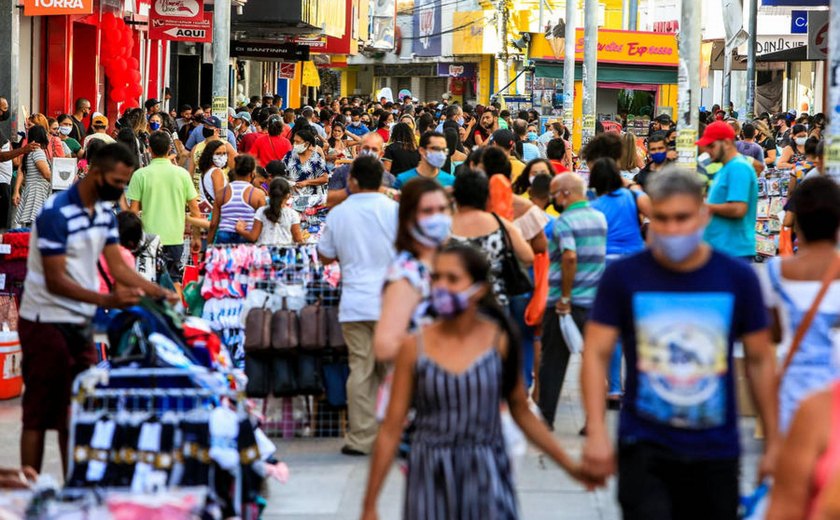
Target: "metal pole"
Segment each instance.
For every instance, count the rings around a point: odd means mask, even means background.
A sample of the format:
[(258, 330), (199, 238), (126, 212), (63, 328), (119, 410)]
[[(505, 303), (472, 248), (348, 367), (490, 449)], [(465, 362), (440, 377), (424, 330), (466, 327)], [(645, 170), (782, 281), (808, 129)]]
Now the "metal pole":
[(700, 52), (701, 40), (700, 17), (700, 7), (695, 0), (682, 0), (681, 11), (680, 32), (678, 38), (679, 49), (678, 90), (677, 144), (678, 162), (681, 166), (691, 171), (695, 171), (697, 166), (697, 148), (695, 144), (698, 136), (699, 122), (699, 115), (698, 110), (700, 90)]
[(574, 119), (573, 119), (575, 76), (576, 14), (576, 6), (577, 0), (566, 0), (565, 36), (564, 63), (563, 102), (563, 115), (564, 123), (570, 134), (570, 142), (574, 149), (573, 136)]
[(749, 7), (748, 29), (749, 35), (747, 45), (747, 89), (745, 113), (740, 114), (742, 122), (746, 119), (752, 120), (755, 116), (756, 59), (757, 19), (757, 6), (758, 0), (749, 0)]
[[(508, 33), (507, 29), (509, 13), (508, 8), (508, 0), (499, 0), (498, 4), (497, 29), (500, 46), (498, 58), (498, 79), (500, 85), (507, 85), (509, 81), (508, 78), (509, 69), (508, 64)], [(504, 95), (502, 92), (500, 95)]]
[(213, 81), (212, 85), (213, 99), (213, 115), (221, 119), (223, 131), (227, 128), (227, 108), (229, 101), (229, 86), (230, 38), (231, 0), (216, 0), (214, 5), (213, 24), (213, 40), (212, 44), (213, 54)]
[(0, 48), (4, 49), (0, 53), (0, 96), (5, 97), (9, 105), (9, 120), (0, 124), (0, 128), (9, 139), (16, 140), (18, 110), (20, 103), (18, 88), (19, 68), (19, 50), (20, 34), (19, 19), (20, 13), (15, 0), (0, 0)]
[(539, 30), (542, 31), (544, 30), (544, 4), (545, 0), (539, 0)]
[(597, 0), (585, 0), (584, 15), (584, 58), (582, 71), (583, 91), (583, 107), (582, 146), (586, 145), (595, 134), (596, 122), (597, 63), (598, 17), (599, 5)]
[(731, 98), (731, 78), (733, 49), (727, 45), (725, 48), (723, 71), (723, 87), (721, 109), (725, 111), (729, 111), (729, 105)]
[[(840, 113), (828, 117), (828, 123), (824, 161), (826, 173), (840, 184)], [(840, 103), (840, 52), (840, 38), (834, 37), (828, 37), (829, 48), (826, 74), (828, 78), (828, 98), (827, 107), (837, 107)], [(840, 0), (830, 0), (830, 19), (829, 34), (840, 35)]]
[(638, 24), (638, 0), (629, 0), (628, 13), (628, 31), (636, 31)]

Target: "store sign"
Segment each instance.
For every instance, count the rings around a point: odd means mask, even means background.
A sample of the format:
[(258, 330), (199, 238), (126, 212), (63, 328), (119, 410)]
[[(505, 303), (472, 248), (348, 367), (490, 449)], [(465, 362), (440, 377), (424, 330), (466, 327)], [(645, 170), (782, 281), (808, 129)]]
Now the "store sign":
[(188, 42), (211, 43), (213, 34), (213, 13), (209, 12), (205, 12), (199, 20), (188, 19), (172, 20), (151, 18), (149, 22), (149, 38), (153, 40), (162, 40)]
[(826, 60), (828, 56), (829, 20), (828, 11), (812, 11), (808, 17), (808, 37), (807, 60)]
[(762, 6), (787, 7), (810, 7), (829, 6), (829, 0), (762, 0)]
[[(597, 59), (599, 63), (627, 64), (676, 67), (678, 63), (678, 49), (675, 35), (647, 32), (608, 30), (601, 29), (598, 33), (598, 42)], [(541, 59), (555, 61), (563, 61), (566, 49), (561, 49), (557, 57), (543, 34), (533, 34), (529, 54), (529, 59)], [(577, 29), (576, 34), (575, 60), (583, 62), (584, 35), (583, 29)]]
[(807, 34), (808, 20), (808, 11), (791, 11), (791, 34)]
[(31, 16), (60, 15), (76, 15), (91, 14), (93, 11), (93, 0), (24, 0), (24, 16)]
[(305, 45), (301, 45), (294, 43), (268, 43), (262, 42), (252, 43), (236, 41), (231, 41), (230, 46), (230, 56), (244, 58), (259, 58), (273, 60), (298, 61), (308, 61), (310, 57), (310, 48)]
[(472, 78), (476, 76), (475, 64), (473, 63), (458, 64), (444, 63), (439, 63), (437, 66), (437, 75), (442, 77), (463, 78)]
[(442, 45), (441, 30), (441, 10), (440, 0), (416, 0), (415, 5), (415, 13), (413, 17), (413, 53), (418, 56), (440, 56), (442, 53), (441, 49)]
[(679, 30), (679, 20), (672, 20), (670, 21), (662, 21), (653, 23), (653, 32), (661, 33), (676, 34)]
[(188, 20), (199, 21), (203, 19), (204, 10), (203, 5), (203, 0), (152, 0), (151, 5), (152, 9), (150, 14), (153, 19), (177, 20)]
[(292, 79), (295, 77), (296, 63), (279, 63), (279, 68), (278, 77), (284, 79)]
[[(757, 35), (755, 48), (756, 56), (760, 56), (801, 47), (807, 45), (807, 35)], [(738, 48), (738, 54), (743, 56), (747, 54), (747, 43)]]

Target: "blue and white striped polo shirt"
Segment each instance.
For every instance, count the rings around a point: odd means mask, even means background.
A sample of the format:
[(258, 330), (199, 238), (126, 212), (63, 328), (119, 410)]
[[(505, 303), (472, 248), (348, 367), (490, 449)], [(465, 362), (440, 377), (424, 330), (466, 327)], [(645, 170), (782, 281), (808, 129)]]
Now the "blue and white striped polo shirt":
[(116, 219), (108, 204), (97, 201), (92, 215), (82, 204), (77, 185), (73, 185), (70, 189), (53, 195), (45, 203), (31, 230), (29, 257), (20, 312), (20, 316), (28, 320), (52, 323), (86, 324), (95, 313), (96, 306), (50, 293), (46, 286), (42, 257), (64, 255), (66, 260), (66, 272), (69, 277), (84, 288), (93, 291), (99, 290), (98, 259), (106, 245), (117, 244), (119, 238)]

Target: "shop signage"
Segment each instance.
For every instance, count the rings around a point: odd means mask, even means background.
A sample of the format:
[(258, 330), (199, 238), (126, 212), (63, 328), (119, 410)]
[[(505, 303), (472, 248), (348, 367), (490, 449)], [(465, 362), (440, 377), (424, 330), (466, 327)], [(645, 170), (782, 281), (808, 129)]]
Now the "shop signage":
[(679, 31), (679, 20), (671, 20), (669, 21), (661, 21), (653, 23), (653, 32), (674, 34)]
[(295, 77), (296, 63), (279, 63), (279, 70), (278, 77), (284, 79), (292, 79)]
[(24, 0), (24, 15), (29, 16), (62, 15), (72, 15), (91, 14), (93, 11), (93, 0)]
[(441, 47), (442, 45), (441, 40), (441, 9), (440, 0), (416, 0), (415, 5), (415, 12), (413, 18), (413, 53), (418, 56), (439, 56), (442, 54)]
[(812, 60), (827, 60), (829, 31), (829, 20), (828, 11), (812, 11), (808, 17), (808, 38), (807, 59)]
[(475, 77), (475, 64), (473, 63), (458, 64), (446, 63), (437, 63), (437, 75), (442, 77), (463, 78), (471, 78)]
[(305, 45), (301, 45), (294, 43), (272, 43), (258, 42), (252, 43), (236, 41), (231, 41), (230, 46), (230, 56), (234, 57), (249, 58), (259, 58), (271, 60), (302, 61), (309, 61), (310, 48)]
[(204, 8), (203, 7), (203, 0), (152, 0), (150, 16), (154, 19), (160, 19), (180, 21), (181, 20), (190, 20), (199, 21), (203, 19)]
[(791, 11), (791, 34), (807, 34), (808, 18), (808, 11)]
[[(807, 45), (807, 35), (771, 35), (765, 36), (759, 35), (756, 40), (755, 52), (757, 56), (768, 54), (791, 49)], [(746, 44), (738, 49), (739, 54), (746, 55), (747, 48)]]
[(153, 40), (161, 40), (208, 43), (212, 42), (213, 28), (213, 14), (210, 12), (204, 12), (199, 20), (188, 19), (174, 20), (151, 18), (149, 24), (149, 38)]
[[(598, 30), (598, 44), (597, 59), (599, 63), (658, 66), (667, 66), (676, 67), (678, 63), (678, 49), (675, 35), (649, 32), (609, 30)], [(529, 54), (529, 59), (540, 59), (556, 61), (563, 61), (565, 49), (560, 49), (559, 57), (555, 55), (549, 43), (545, 38), (544, 34), (533, 34)], [(575, 60), (583, 62), (584, 39), (583, 29), (577, 29), (576, 33)]]
[(829, 0), (762, 0), (762, 6), (768, 6), (799, 7), (808, 7), (829, 6)]

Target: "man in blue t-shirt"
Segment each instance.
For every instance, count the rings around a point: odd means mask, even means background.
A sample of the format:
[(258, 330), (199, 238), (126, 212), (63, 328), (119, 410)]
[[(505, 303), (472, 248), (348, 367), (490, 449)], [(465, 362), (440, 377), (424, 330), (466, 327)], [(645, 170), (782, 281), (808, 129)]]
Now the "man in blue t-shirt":
[(730, 125), (724, 122), (716, 122), (707, 126), (702, 138), (696, 144), (705, 147), (713, 162), (720, 162), (724, 165), (716, 174), (709, 190), (707, 206), (711, 219), (704, 233), (704, 240), (716, 250), (752, 261), (756, 253), (755, 227), (758, 195), (758, 185), (755, 171), (751, 163), (739, 153), (735, 143), (735, 134)]
[(585, 335), (581, 381), (589, 432), (583, 453), (583, 472), (594, 481), (602, 481), (615, 471), (616, 458), (604, 421), (607, 370), (615, 343), (622, 340), (627, 368), (625, 395), (618, 428), (618, 494), (624, 520), (693, 519), (736, 520), (739, 512), (739, 441), (734, 383), (733, 342), (743, 342), (748, 380), (765, 429), (766, 451), (758, 471), (761, 478), (771, 474), (779, 445), (775, 385), (775, 358), (759, 283), (749, 264), (714, 250), (701, 239), (705, 220), (701, 180), (693, 173), (668, 168), (652, 178), (647, 189), (653, 205), (648, 232), (650, 249), (611, 263), (601, 279)]
[(443, 134), (433, 131), (428, 131), (421, 136), (418, 149), (421, 157), (421, 161), (417, 168), (406, 171), (397, 176), (393, 187), (399, 190), (409, 181), (414, 178), (420, 176), (435, 180), (444, 187), (450, 187), (454, 184), (455, 176), (440, 170), (448, 158), (448, 152), (446, 140)]

